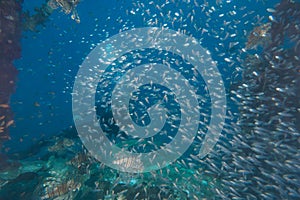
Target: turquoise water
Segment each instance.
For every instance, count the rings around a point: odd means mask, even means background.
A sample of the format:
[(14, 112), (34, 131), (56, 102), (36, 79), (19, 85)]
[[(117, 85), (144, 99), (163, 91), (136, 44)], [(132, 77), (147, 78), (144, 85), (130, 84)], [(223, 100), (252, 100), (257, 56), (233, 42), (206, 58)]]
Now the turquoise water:
[[(10, 140), (3, 143), (3, 151), (9, 164), (1, 166), (0, 177), (0, 199), (154, 199), (299, 199), (299, 164), (300, 99), (299, 94), (300, 10), (299, 1), (216, 1), (111, 1), (82, 1), (67, 14), (68, 5), (57, 4), (43, 24), (31, 22), (35, 30), (22, 30), (22, 57), (14, 62), (19, 72), (16, 91), (11, 98), (11, 106), (14, 112), (15, 125), (10, 128)], [(91, 65), (91, 77), (99, 77), (94, 93), (95, 103), (81, 115), (74, 114), (74, 96), (79, 95), (72, 89), (84, 62), (89, 59), (89, 54), (99, 44), (120, 33), (144, 27), (157, 27), (161, 30), (170, 29), (195, 39), (209, 54), (220, 74), (222, 84), (215, 83), (216, 90), (222, 85), (226, 94), (222, 97), (226, 100), (224, 110), (224, 124), (218, 123), (222, 130), (210, 152), (201, 158), (200, 153), (208, 137), (210, 123), (214, 121), (214, 106), (218, 109), (212, 98), (214, 94), (206, 84), (214, 84), (214, 77), (208, 69), (208, 82), (181, 53), (175, 54), (159, 47), (138, 49), (119, 56), (112, 42), (105, 46), (104, 50), (94, 62), (101, 63), (101, 57), (109, 59), (117, 56), (102, 73), (96, 65)], [(90, 122), (87, 113), (95, 110), (95, 120), (110, 142), (128, 152), (146, 154), (165, 148), (177, 135), (187, 110), (182, 109), (181, 101), (189, 109), (200, 112), (196, 117), (187, 114), (187, 121), (195, 120), (197, 128), (195, 137), (182, 138), (191, 141), (191, 145), (166, 167), (143, 173), (145, 162), (129, 157), (119, 157), (115, 151), (108, 151), (102, 140), (97, 148), (111, 157), (99, 158), (85, 146), (84, 137), (89, 141), (96, 140), (91, 135), (94, 129), (80, 129)], [(185, 79), (196, 95), (197, 106), (189, 106), (191, 97), (183, 95), (184, 82), (177, 83), (179, 75), (163, 79), (172, 81), (173, 90), (160, 83), (151, 82), (138, 86), (137, 81), (143, 77), (129, 77), (129, 81), (120, 88), (139, 86), (131, 94), (127, 111), (133, 124), (145, 130), (154, 120), (153, 116), (160, 118), (157, 123), (164, 122), (160, 128), (148, 130), (152, 135), (144, 138), (130, 135), (120, 124), (124, 121), (126, 128), (127, 120), (120, 110), (114, 111), (113, 100), (122, 101), (124, 91), (114, 97), (113, 91), (124, 76), (147, 63), (166, 64)], [(32, 15), (38, 11), (33, 8), (43, 6), (44, 1), (24, 1), (22, 9)], [(169, 70), (158, 70), (154, 76), (168, 76)], [(85, 89), (81, 94), (85, 96), (92, 87), (84, 82)], [(71, 18), (74, 13), (78, 13), (80, 24)], [(126, 168), (136, 167), (136, 173), (126, 172)], [(189, 132), (190, 123), (186, 123), (184, 131)], [(88, 130), (83, 138), (79, 130)], [(167, 40), (173, 47), (176, 41)], [(151, 79), (150, 72), (143, 75)], [(121, 118), (113, 116), (119, 111)], [(133, 35), (133, 40), (142, 39)], [(124, 47), (129, 42), (124, 38)], [(163, 114), (155, 116), (157, 110)], [(82, 102), (83, 107), (90, 102)], [(203, 68), (208, 65), (205, 60)]]

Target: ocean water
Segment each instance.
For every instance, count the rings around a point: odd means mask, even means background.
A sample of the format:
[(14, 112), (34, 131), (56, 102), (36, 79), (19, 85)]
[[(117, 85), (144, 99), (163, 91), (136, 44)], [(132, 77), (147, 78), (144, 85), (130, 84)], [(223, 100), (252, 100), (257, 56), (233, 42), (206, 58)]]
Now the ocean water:
[(300, 154), (299, 150), (300, 114), (300, 1), (256, 1), (218, 0), (214, 1), (182, 0), (126, 1), (121, 0), (101, 1), (85, 1), (51, 0), (46, 2), (38, 0), (33, 2), (27, 1), (22, 2), (23, 21), (21, 44), (21, 57), (13, 62), (19, 72), (15, 92), (11, 97), (10, 105), (14, 113), (14, 125), (10, 127), (10, 140), (3, 142), (0, 175), (0, 200), (22, 199), (129, 199), (152, 199), (300, 199)]

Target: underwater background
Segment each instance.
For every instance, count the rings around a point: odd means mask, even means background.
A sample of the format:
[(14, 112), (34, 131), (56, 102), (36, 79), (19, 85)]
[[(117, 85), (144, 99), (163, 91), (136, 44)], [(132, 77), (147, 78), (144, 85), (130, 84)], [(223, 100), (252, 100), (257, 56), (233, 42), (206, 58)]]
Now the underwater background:
[[(0, 27), (1, 57), (7, 57), (10, 51), (4, 51), (11, 43), (3, 39), (9, 23), (17, 21), (11, 5), (20, 5), (19, 9), (15, 9), (19, 18), (18, 31), (22, 34), (13, 39), (13, 43), (19, 43), (20, 47), (15, 49), (21, 53), (12, 63), (18, 71), (13, 93), (7, 103), (0, 99), (0, 134), (5, 133), (10, 136), (1, 137), (0, 178), (0, 200), (23, 199), (164, 199), (300, 199), (300, 135), (300, 2), (289, 0), (268, 1), (252, 0), (239, 1), (235, 0), (172, 0), (137, 1), (112, 0), (94, 1), (48, 0), (25, 1), (2, 0), (0, 5), (1, 16)], [(216, 63), (223, 80), (226, 94), (226, 115), (223, 130), (217, 143), (209, 154), (203, 158), (197, 156), (202, 144), (210, 120), (211, 104), (205, 83), (200, 77), (196, 85), (199, 89), (197, 94), (203, 96), (201, 105), (202, 121), (198, 135), (189, 149), (179, 158), (165, 168), (144, 173), (130, 173), (111, 168), (95, 159), (84, 146), (77, 132), (74, 122), (78, 116), (73, 116), (72, 109), (73, 86), (80, 66), (92, 50), (100, 43), (121, 32), (144, 27), (156, 27), (173, 30), (196, 38)], [(110, 106), (102, 108), (107, 102), (102, 96), (113, 89), (115, 79), (111, 78), (109, 85), (99, 82), (98, 91), (106, 91), (96, 97), (95, 105), (99, 123), (111, 141), (132, 151), (151, 151), (166, 143), (175, 135), (181, 122), (175, 120), (170, 126), (164, 127), (171, 137), (154, 137), (141, 143), (122, 132), (113, 119)], [(138, 52), (140, 64), (150, 61), (161, 62), (174, 56), (175, 69), (183, 68), (182, 73), (193, 73), (189, 64), (182, 59), (162, 51), (145, 50)], [(146, 86), (140, 90), (141, 98), (152, 96), (148, 108), (161, 97), (157, 93), (149, 92)], [(169, 116), (181, 116), (180, 109), (175, 99), (170, 100), (174, 104), (164, 105), (169, 111)], [(1, 110), (7, 107), (12, 110), (13, 121), (2, 122), (7, 114)], [(141, 126), (138, 113), (132, 120)], [(126, 62), (131, 63), (137, 58), (128, 56)], [(131, 102), (133, 112), (138, 103)], [(1, 75), (10, 74), (0, 68)], [(160, 90), (169, 91), (166, 87)], [(150, 118), (144, 123), (149, 123)]]

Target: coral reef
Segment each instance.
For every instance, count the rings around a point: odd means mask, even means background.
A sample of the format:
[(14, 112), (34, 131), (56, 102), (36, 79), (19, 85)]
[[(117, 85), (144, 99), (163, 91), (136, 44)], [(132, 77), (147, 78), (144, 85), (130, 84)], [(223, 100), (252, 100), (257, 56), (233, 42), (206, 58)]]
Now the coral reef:
[[(155, 172), (138, 174), (123, 173), (105, 166), (94, 159), (82, 146), (80, 139), (77, 135), (75, 128), (70, 128), (40, 144), (33, 147), (27, 152), (18, 152), (14, 154), (13, 159), (19, 162), (10, 161), (11, 164), (0, 170), (0, 198), (7, 199), (53, 199), (57, 200), (62, 199), (128, 199), (147, 199), (151, 200), (162, 199), (168, 199), (173, 200), (180, 199), (184, 200), (193, 199), (197, 197), (212, 199), (214, 196), (213, 189), (220, 187), (217, 179), (203, 174), (200, 168), (192, 170), (181, 163), (175, 163), (161, 170)], [(33, 151), (33, 148), (37, 149)]]

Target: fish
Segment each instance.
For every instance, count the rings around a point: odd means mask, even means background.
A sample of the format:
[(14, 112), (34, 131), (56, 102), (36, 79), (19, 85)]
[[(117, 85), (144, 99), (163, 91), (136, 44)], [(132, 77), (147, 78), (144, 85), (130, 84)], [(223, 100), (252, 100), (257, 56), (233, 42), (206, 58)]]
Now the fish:
[(271, 28), (271, 23), (266, 23), (259, 26), (254, 27), (254, 28), (250, 33), (248, 36), (245, 49), (247, 50), (252, 49), (258, 48), (256, 47), (259, 45), (261, 45), (269, 39), (270, 39), (270, 35), (269, 32)]
[(41, 200), (60, 199), (70, 200), (74, 198), (73, 193), (78, 192), (81, 186), (81, 184), (80, 183), (76, 183), (74, 179), (70, 179), (70, 180), (60, 182), (48, 181), (44, 182), (42, 187), (43, 189), (42, 193), (40, 196)]

